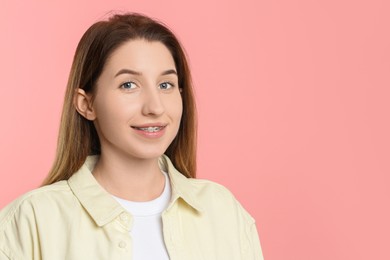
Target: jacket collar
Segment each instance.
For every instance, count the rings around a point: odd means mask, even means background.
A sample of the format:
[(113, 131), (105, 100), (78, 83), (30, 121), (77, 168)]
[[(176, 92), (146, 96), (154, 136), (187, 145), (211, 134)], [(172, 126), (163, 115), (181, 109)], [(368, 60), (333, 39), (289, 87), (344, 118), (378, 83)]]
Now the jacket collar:
[(168, 210), (171, 208), (175, 201), (180, 198), (186, 202), (190, 206), (199, 212), (202, 212), (203, 210), (201, 206), (196, 199), (196, 193), (195, 195), (196, 190), (191, 181), (176, 169), (170, 159), (166, 155), (162, 155), (159, 160), (160, 169), (168, 173), (170, 179), (172, 191), (171, 202), (167, 209)]
[[(73, 192), (82, 205), (94, 220), (98, 226), (103, 226), (118, 217), (121, 213), (126, 211), (96, 180), (92, 174), (92, 171), (99, 157), (97, 156), (88, 156), (85, 162), (79, 170), (69, 178), (68, 183)], [(170, 179), (172, 191), (171, 201), (167, 209), (168, 211), (178, 199), (182, 199), (186, 203), (197, 211), (201, 212), (202, 208), (196, 200), (194, 192), (195, 192), (190, 180), (176, 170), (169, 158), (165, 155), (162, 155), (159, 159), (159, 165), (162, 171), (167, 172)]]

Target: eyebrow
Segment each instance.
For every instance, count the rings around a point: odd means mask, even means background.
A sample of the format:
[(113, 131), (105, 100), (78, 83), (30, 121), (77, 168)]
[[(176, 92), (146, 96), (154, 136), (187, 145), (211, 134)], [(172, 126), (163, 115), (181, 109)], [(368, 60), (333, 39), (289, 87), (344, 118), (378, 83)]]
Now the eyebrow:
[[(143, 74), (140, 72), (128, 69), (122, 69), (116, 73), (115, 77), (116, 77), (122, 74), (130, 74), (140, 76)], [(177, 75), (177, 72), (173, 69), (169, 69), (171, 70), (167, 70), (161, 73), (161, 76), (173, 74)]]

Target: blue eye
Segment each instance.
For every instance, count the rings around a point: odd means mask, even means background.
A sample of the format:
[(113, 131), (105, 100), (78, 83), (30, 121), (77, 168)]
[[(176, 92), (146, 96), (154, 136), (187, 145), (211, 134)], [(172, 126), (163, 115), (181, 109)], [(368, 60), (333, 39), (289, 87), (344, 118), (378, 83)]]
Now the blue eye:
[(165, 90), (171, 89), (174, 85), (172, 83), (168, 82), (164, 82), (160, 84), (159, 87), (160, 89)]
[(133, 82), (127, 82), (123, 83), (120, 87), (124, 89), (132, 89), (136, 87), (136, 84)]

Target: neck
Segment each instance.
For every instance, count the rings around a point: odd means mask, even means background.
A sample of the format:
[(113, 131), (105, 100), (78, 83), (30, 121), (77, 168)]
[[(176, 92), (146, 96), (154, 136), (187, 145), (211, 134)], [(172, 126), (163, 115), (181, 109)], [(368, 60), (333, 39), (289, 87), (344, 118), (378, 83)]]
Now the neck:
[(160, 169), (158, 163), (158, 158), (146, 159), (133, 158), (126, 156), (110, 155), (102, 151), (99, 159), (93, 171), (94, 176), (100, 185), (113, 195), (131, 201), (147, 201), (152, 200), (160, 196), (164, 188), (165, 182), (165, 178)]

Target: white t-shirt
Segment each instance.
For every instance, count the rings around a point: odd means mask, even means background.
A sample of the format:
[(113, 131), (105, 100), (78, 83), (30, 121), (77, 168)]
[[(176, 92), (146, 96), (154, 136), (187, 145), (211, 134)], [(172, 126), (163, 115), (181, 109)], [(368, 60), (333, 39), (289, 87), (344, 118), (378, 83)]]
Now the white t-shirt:
[(171, 191), (169, 179), (167, 174), (163, 172), (165, 176), (165, 187), (162, 194), (157, 198), (153, 200), (145, 202), (137, 202), (129, 201), (113, 196), (133, 217), (133, 226), (130, 232), (130, 236), (132, 237), (133, 245), (133, 260), (170, 260), (164, 242), (162, 228), (162, 221), (161, 214), (167, 207), (169, 203), (171, 195)]

